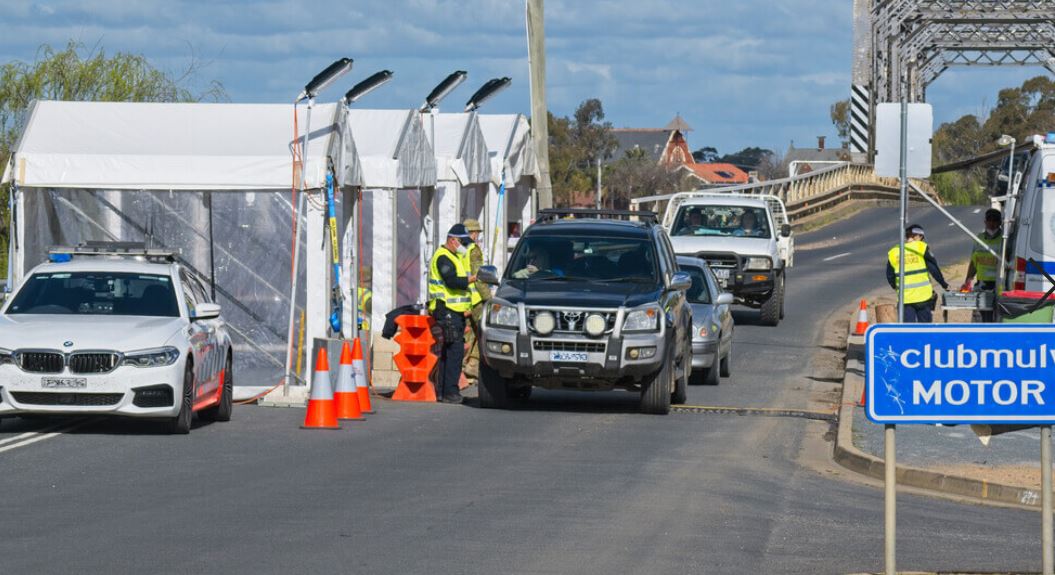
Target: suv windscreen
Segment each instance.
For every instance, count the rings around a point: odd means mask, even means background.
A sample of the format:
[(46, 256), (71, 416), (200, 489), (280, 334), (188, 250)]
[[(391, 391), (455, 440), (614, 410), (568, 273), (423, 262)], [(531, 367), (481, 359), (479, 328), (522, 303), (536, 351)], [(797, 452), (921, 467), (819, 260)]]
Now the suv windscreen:
[(6, 314), (55, 314), (148, 316), (179, 317), (179, 309), (170, 277), (163, 275), (105, 272), (49, 272), (35, 274), (29, 278), (15, 296), (7, 310)]
[(705, 277), (705, 273), (703, 269), (692, 266), (680, 267), (680, 271), (687, 273), (690, 277), (692, 282), (690, 287), (686, 292), (686, 298), (689, 303), (702, 304), (712, 304), (712, 299), (708, 283)]
[(687, 205), (680, 208), (672, 227), (672, 236), (724, 236), (772, 238), (766, 209), (761, 207), (722, 205)]
[(577, 238), (529, 236), (520, 240), (513, 260), (507, 268), (506, 278), (541, 280), (561, 278), (590, 281), (621, 281), (658, 283), (655, 246), (648, 239), (599, 237)]

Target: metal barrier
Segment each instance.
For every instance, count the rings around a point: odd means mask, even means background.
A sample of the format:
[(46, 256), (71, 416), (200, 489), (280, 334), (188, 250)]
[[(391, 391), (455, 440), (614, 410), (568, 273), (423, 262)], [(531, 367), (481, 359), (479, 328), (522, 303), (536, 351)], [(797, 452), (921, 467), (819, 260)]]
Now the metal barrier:
[[(773, 195), (783, 200), (787, 207), (789, 220), (793, 221), (806, 215), (823, 210), (845, 200), (849, 192), (865, 192), (872, 197), (889, 197), (896, 200), (899, 188), (897, 178), (877, 177), (872, 165), (844, 163), (790, 177), (739, 185), (710, 188), (701, 191), (713, 193), (733, 193), (751, 195)], [(666, 202), (676, 194), (664, 194), (631, 199), (632, 206), (656, 202)], [(929, 194), (932, 198), (936, 197), (928, 181), (922, 180), (913, 180), (917, 188)], [(653, 207), (654, 211), (661, 212), (658, 205)]]

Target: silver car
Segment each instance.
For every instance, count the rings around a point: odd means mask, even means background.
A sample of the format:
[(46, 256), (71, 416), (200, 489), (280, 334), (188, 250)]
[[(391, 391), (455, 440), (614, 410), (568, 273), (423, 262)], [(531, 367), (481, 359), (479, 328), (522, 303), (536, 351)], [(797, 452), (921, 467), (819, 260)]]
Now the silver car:
[(720, 377), (728, 377), (731, 373), (731, 361), (734, 324), (731, 312), (733, 300), (732, 294), (722, 291), (717, 280), (705, 261), (698, 258), (687, 256), (677, 256), (677, 263), (680, 271), (688, 273), (692, 281), (692, 286), (686, 291), (687, 301), (692, 308), (693, 326), (692, 351), (692, 366), (693, 372), (689, 383), (696, 384), (718, 385)]

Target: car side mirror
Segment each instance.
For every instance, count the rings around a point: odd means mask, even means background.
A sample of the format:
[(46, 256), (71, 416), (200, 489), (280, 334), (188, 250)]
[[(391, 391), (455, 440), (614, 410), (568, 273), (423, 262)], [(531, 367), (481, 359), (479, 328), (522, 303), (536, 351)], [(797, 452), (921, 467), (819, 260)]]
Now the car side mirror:
[(221, 305), (214, 303), (202, 303), (197, 305), (191, 317), (192, 320), (203, 320), (214, 319), (220, 316), (221, 312)]
[(669, 285), (669, 289), (677, 291), (684, 291), (689, 289), (692, 285), (691, 277), (688, 273), (679, 271), (674, 273), (671, 277)]
[(785, 238), (790, 237), (792, 232), (792, 228), (790, 224), (785, 223), (781, 225), (780, 235)]
[(718, 295), (715, 301), (716, 305), (730, 305), (734, 303), (734, 299), (732, 293), (725, 292)]
[(479, 268), (477, 275), (478, 280), (490, 285), (499, 285), (500, 281), (499, 282), (497, 267), (489, 265), (484, 265)]

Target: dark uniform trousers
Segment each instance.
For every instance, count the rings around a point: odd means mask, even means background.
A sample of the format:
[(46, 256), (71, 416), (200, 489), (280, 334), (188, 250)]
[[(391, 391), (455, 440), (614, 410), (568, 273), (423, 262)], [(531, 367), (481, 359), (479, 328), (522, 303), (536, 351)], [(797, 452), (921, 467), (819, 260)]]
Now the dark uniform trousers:
[(439, 400), (459, 393), (459, 383), (464, 356), (465, 332), (465, 318), (462, 313), (451, 311), (439, 304), (434, 311), (433, 316), (439, 326), (441, 326), (443, 339), (438, 360), (435, 385), (436, 395)]

